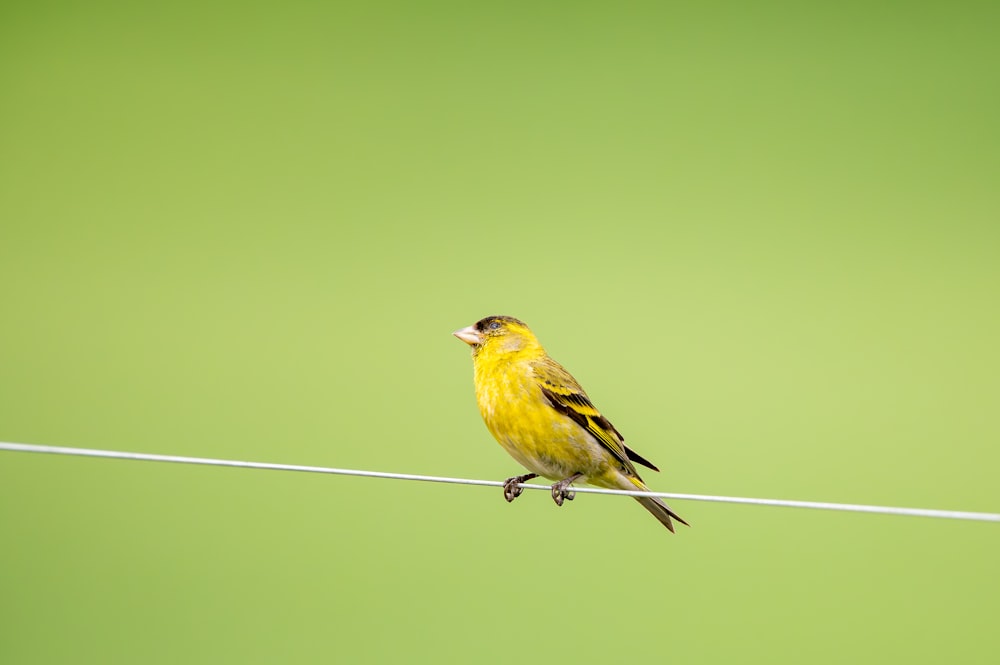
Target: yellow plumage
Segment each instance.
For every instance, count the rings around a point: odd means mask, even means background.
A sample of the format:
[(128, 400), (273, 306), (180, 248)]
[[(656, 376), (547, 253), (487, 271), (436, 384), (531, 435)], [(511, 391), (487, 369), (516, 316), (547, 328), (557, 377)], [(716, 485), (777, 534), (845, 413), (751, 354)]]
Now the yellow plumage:
[[(509, 454), (532, 473), (507, 479), (504, 489), (507, 500), (511, 501), (522, 492), (516, 485), (539, 475), (559, 482), (553, 485), (552, 496), (558, 505), (574, 497), (569, 487), (576, 479), (604, 488), (648, 490), (632, 462), (659, 470), (625, 445), (623, 437), (594, 406), (578, 382), (560, 365), (549, 357), (534, 335), (523, 322), (507, 316), (491, 316), (453, 334), (472, 347), (476, 396), (480, 411), (488, 429)], [(637, 501), (673, 532), (672, 518), (687, 525), (657, 497), (637, 497)]]

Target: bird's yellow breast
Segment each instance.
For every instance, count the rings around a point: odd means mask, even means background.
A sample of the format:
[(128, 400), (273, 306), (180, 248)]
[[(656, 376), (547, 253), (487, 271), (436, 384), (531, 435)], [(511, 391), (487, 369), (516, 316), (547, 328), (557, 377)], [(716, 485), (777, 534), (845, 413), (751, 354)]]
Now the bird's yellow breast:
[(589, 477), (601, 476), (608, 472), (611, 460), (607, 452), (581, 427), (571, 419), (553, 409), (541, 391), (532, 366), (532, 359), (529, 354), (508, 354), (499, 358), (481, 354), (475, 361), (475, 383), (477, 402), (486, 426), (501, 445), (513, 458), (530, 471), (554, 480), (559, 480), (580, 472)]

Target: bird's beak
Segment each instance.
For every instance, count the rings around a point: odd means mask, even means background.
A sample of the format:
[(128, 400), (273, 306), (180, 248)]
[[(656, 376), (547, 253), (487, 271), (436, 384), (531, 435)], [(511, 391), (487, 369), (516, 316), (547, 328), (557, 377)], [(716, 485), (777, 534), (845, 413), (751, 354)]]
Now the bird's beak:
[(478, 345), (482, 340), (480, 333), (472, 326), (469, 326), (453, 332), (453, 335), (462, 341), (472, 346)]

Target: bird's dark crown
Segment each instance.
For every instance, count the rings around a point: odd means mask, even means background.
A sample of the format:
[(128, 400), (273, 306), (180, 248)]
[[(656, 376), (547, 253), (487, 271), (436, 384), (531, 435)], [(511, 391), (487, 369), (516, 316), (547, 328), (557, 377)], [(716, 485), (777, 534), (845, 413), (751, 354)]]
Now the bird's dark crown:
[(495, 315), (486, 317), (475, 323), (474, 328), (480, 332), (488, 332), (490, 324), (496, 322), (502, 324), (500, 325), (512, 324), (527, 328), (525, 323), (511, 316), (499, 315)]

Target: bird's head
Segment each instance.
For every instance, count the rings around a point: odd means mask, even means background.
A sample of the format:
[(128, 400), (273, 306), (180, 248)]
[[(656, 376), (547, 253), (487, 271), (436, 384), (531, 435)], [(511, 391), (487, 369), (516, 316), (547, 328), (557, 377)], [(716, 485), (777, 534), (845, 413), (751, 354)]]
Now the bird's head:
[(513, 317), (496, 315), (484, 318), (472, 325), (454, 332), (454, 336), (471, 346), (474, 357), (484, 353), (495, 357), (522, 352), (543, 351), (537, 339), (525, 323)]

